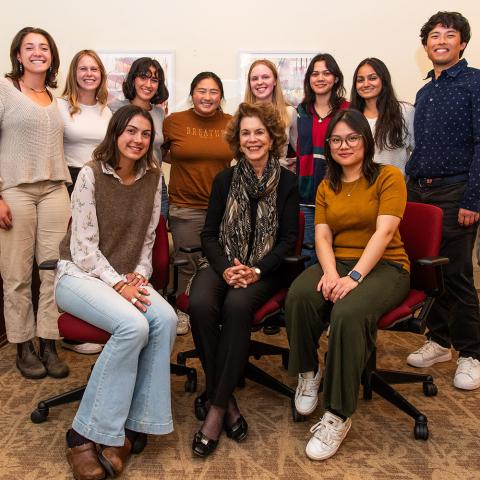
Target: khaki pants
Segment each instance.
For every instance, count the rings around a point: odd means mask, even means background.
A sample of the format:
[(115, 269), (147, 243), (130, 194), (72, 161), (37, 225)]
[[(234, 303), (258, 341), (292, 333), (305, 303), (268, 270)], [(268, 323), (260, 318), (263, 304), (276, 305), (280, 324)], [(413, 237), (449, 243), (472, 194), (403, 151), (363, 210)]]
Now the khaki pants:
[(179, 247), (192, 247), (201, 245), (200, 234), (203, 228), (205, 221), (206, 213), (206, 209), (199, 209), (180, 207), (171, 204), (169, 210), (169, 225), (172, 235), (174, 246), (174, 252), (175, 258), (185, 258), (189, 261), (188, 265), (179, 268), (179, 282), (177, 295), (184, 292), (189, 281), (196, 271), (196, 263), (201, 253), (188, 254), (179, 252)]
[(36, 336), (48, 339), (59, 339), (57, 320), (59, 316), (53, 293), (54, 271), (40, 271), (41, 282), (37, 318), (37, 323), (34, 315), (31, 294), (32, 270), (34, 257), (39, 264), (44, 261), (59, 258), (59, 244), (66, 232), (70, 214), (69, 199), (65, 183), (43, 181), (31, 184), (25, 184), (2, 191), (2, 196), (11, 209), (13, 227), (9, 230), (0, 229), (0, 270), (3, 281), (4, 295), (4, 314), (8, 341), (15, 343), (27, 341)]

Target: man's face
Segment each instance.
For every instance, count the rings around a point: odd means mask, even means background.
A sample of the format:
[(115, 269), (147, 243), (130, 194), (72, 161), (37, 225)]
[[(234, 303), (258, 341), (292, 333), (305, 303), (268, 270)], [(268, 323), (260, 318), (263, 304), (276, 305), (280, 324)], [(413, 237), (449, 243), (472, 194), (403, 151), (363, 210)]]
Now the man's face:
[(437, 66), (446, 69), (456, 64), (460, 58), (460, 53), (466, 48), (466, 43), (461, 41), (461, 37), (460, 32), (452, 28), (446, 27), (438, 23), (428, 34), (427, 43), (424, 47), (429, 58), (432, 62), (434, 67)]

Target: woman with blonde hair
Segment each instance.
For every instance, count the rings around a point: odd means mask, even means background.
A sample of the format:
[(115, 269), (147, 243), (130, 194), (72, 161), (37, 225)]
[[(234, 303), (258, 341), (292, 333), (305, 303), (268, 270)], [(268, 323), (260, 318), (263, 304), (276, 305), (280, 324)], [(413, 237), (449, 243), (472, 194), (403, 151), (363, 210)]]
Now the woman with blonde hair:
[[(63, 93), (57, 104), (64, 123), (64, 131), (63, 140), (65, 157), (72, 179), (72, 184), (67, 188), (71, 196), (78, 175), (83, 165), (91, 160), (93, 151), (104, 138), (112, 114), (107, 105), (107, 75), (103, 64), (97, 53), (92, 50), (85, 49), (78, 52), (71, 61)], [(102, 347), (96, 344), (75, 342), (70, 340), (62, 340), (62, 346), (77, 353), (88, 354), (95, 354), (100, 352)]]
[(288, 144), (296, 151), (297, 135), (296, 113), (295, 108), (286, 101), (279, 81), (279, 77), (277, 69), (274, 63), (267, 59), (260, 59), (253, 62), (249, 69), (247, 77), (247, 83), (244, 98), (244, 102), (251, 103), (265, 103), (272, 104), (279, 114), (281, 119), (284, 123), (287, 140), (280, 158), (280, 164), (294, 171), (296, 160), (295, 158), (287, 159)]
[(104, 137), (107, 129), (108, 123), (112, 115), (110, 109), (106, 106), (108, 94), (106, 83), (107, 79), (105, 68), (97, 53), (92, 50), (85, 49), (78, 52), (71, 61), (64, 90), (61, 98), (58, 99), (58, 107), (64, 122), (64, 147), (65, 157), (72, 179), (72, 184), (69, 188), (70, 195), (79, 172), (85, 163), (91, 160), (92, 152)]

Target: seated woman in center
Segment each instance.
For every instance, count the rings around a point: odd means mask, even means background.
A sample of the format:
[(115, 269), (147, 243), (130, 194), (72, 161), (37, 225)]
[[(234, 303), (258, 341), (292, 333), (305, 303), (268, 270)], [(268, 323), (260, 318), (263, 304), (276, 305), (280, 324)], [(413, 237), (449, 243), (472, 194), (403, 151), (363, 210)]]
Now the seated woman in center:
[(324, 460), (335, 454), (350, 428), (352, 415), (356, 408), (362, 372), (375, 346), (377, 322), (382, 315), (398, 305), (407, 295), (409, 288), (409, 261), (401, 239), (398, 227), (406, 206), (406, 188), (402, 173), (397, 167), (373, 163), (375, 143), (367, 120), (359, 111), (348, 109), (337, 113), (328, 126), (326, 148), (327, 175), (317, 189), (315, 216), (315, 246), (319, 263), (305, 270), (291, 286), (286, 303), (286, 324), (290, 347), (289, 374), (298, 376), (295, 404), (297, 411), (305, 416), (312, 413), (317, 405), (321, 376), (317, 353), (318, 341), (323, 331), (330, 325), (323, 391), (323, 407), (325, 412), (320, 421), (311, 428), (313, 435), (306, 447), (307, 456), (314, 460)]
[(248, 427), (238, 408), (233, 393), (248, 359), (251, 327), (255, 311), (282, 286), (282, 276), (279, 270), (285, 257), (292, 252), (296, 241), (298, 216), (298, 189), (295, 175), (280, 166), (279, 159), (282, 155), (286, 140), (284, 123), (272, 105), (241, 103), (237, 112), (227, 128), (227, 141), (238, 163), (217, 175), (213, 183), (205, 224), (201, 237), (205, 257), (192, 283), (190, 297), (190, 316), (193, 338), (206, 376), (206, 393), (208, 413), (200, 429), (194, 436), (192, 448), (196, 455), (206, 457), (216, 448), (222, 429), (236, 442), (246, 438)]

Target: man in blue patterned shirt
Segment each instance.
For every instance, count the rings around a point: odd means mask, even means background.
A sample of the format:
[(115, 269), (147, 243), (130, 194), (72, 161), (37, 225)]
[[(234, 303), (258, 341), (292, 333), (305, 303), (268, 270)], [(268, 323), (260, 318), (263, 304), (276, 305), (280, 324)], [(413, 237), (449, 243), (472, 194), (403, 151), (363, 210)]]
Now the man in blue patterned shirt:
[(441, 254), (450, 258), (450, 262), (445, 269), (445, 292), (435, 303), (427, 319), (427, 341), (420, 349), (408, 356), (407, 363), (416, 367), (425, 367), (451, 359), (451, 346), (460, 353), (453, 384), (458, 388), (472, 390), (480, 387), (480, 325), (479, 304), (473, 278), (472, 252), (478, 225), (480, 206), (480, 70), (469, 67), (465, 59), (461, 58), (470, 39), (470, 27), (467, 19), (457, 12), (439, 12), (430, 18), (421, 30), (422, 43), (433, 66), (427, 77), (431, 80), (417, 93), (414, 125), (415, 149), (406, 167), (406, 171), (410, 178), (408, 185), (408, 200), (436, 205), (443, 209), (444, 217)]

